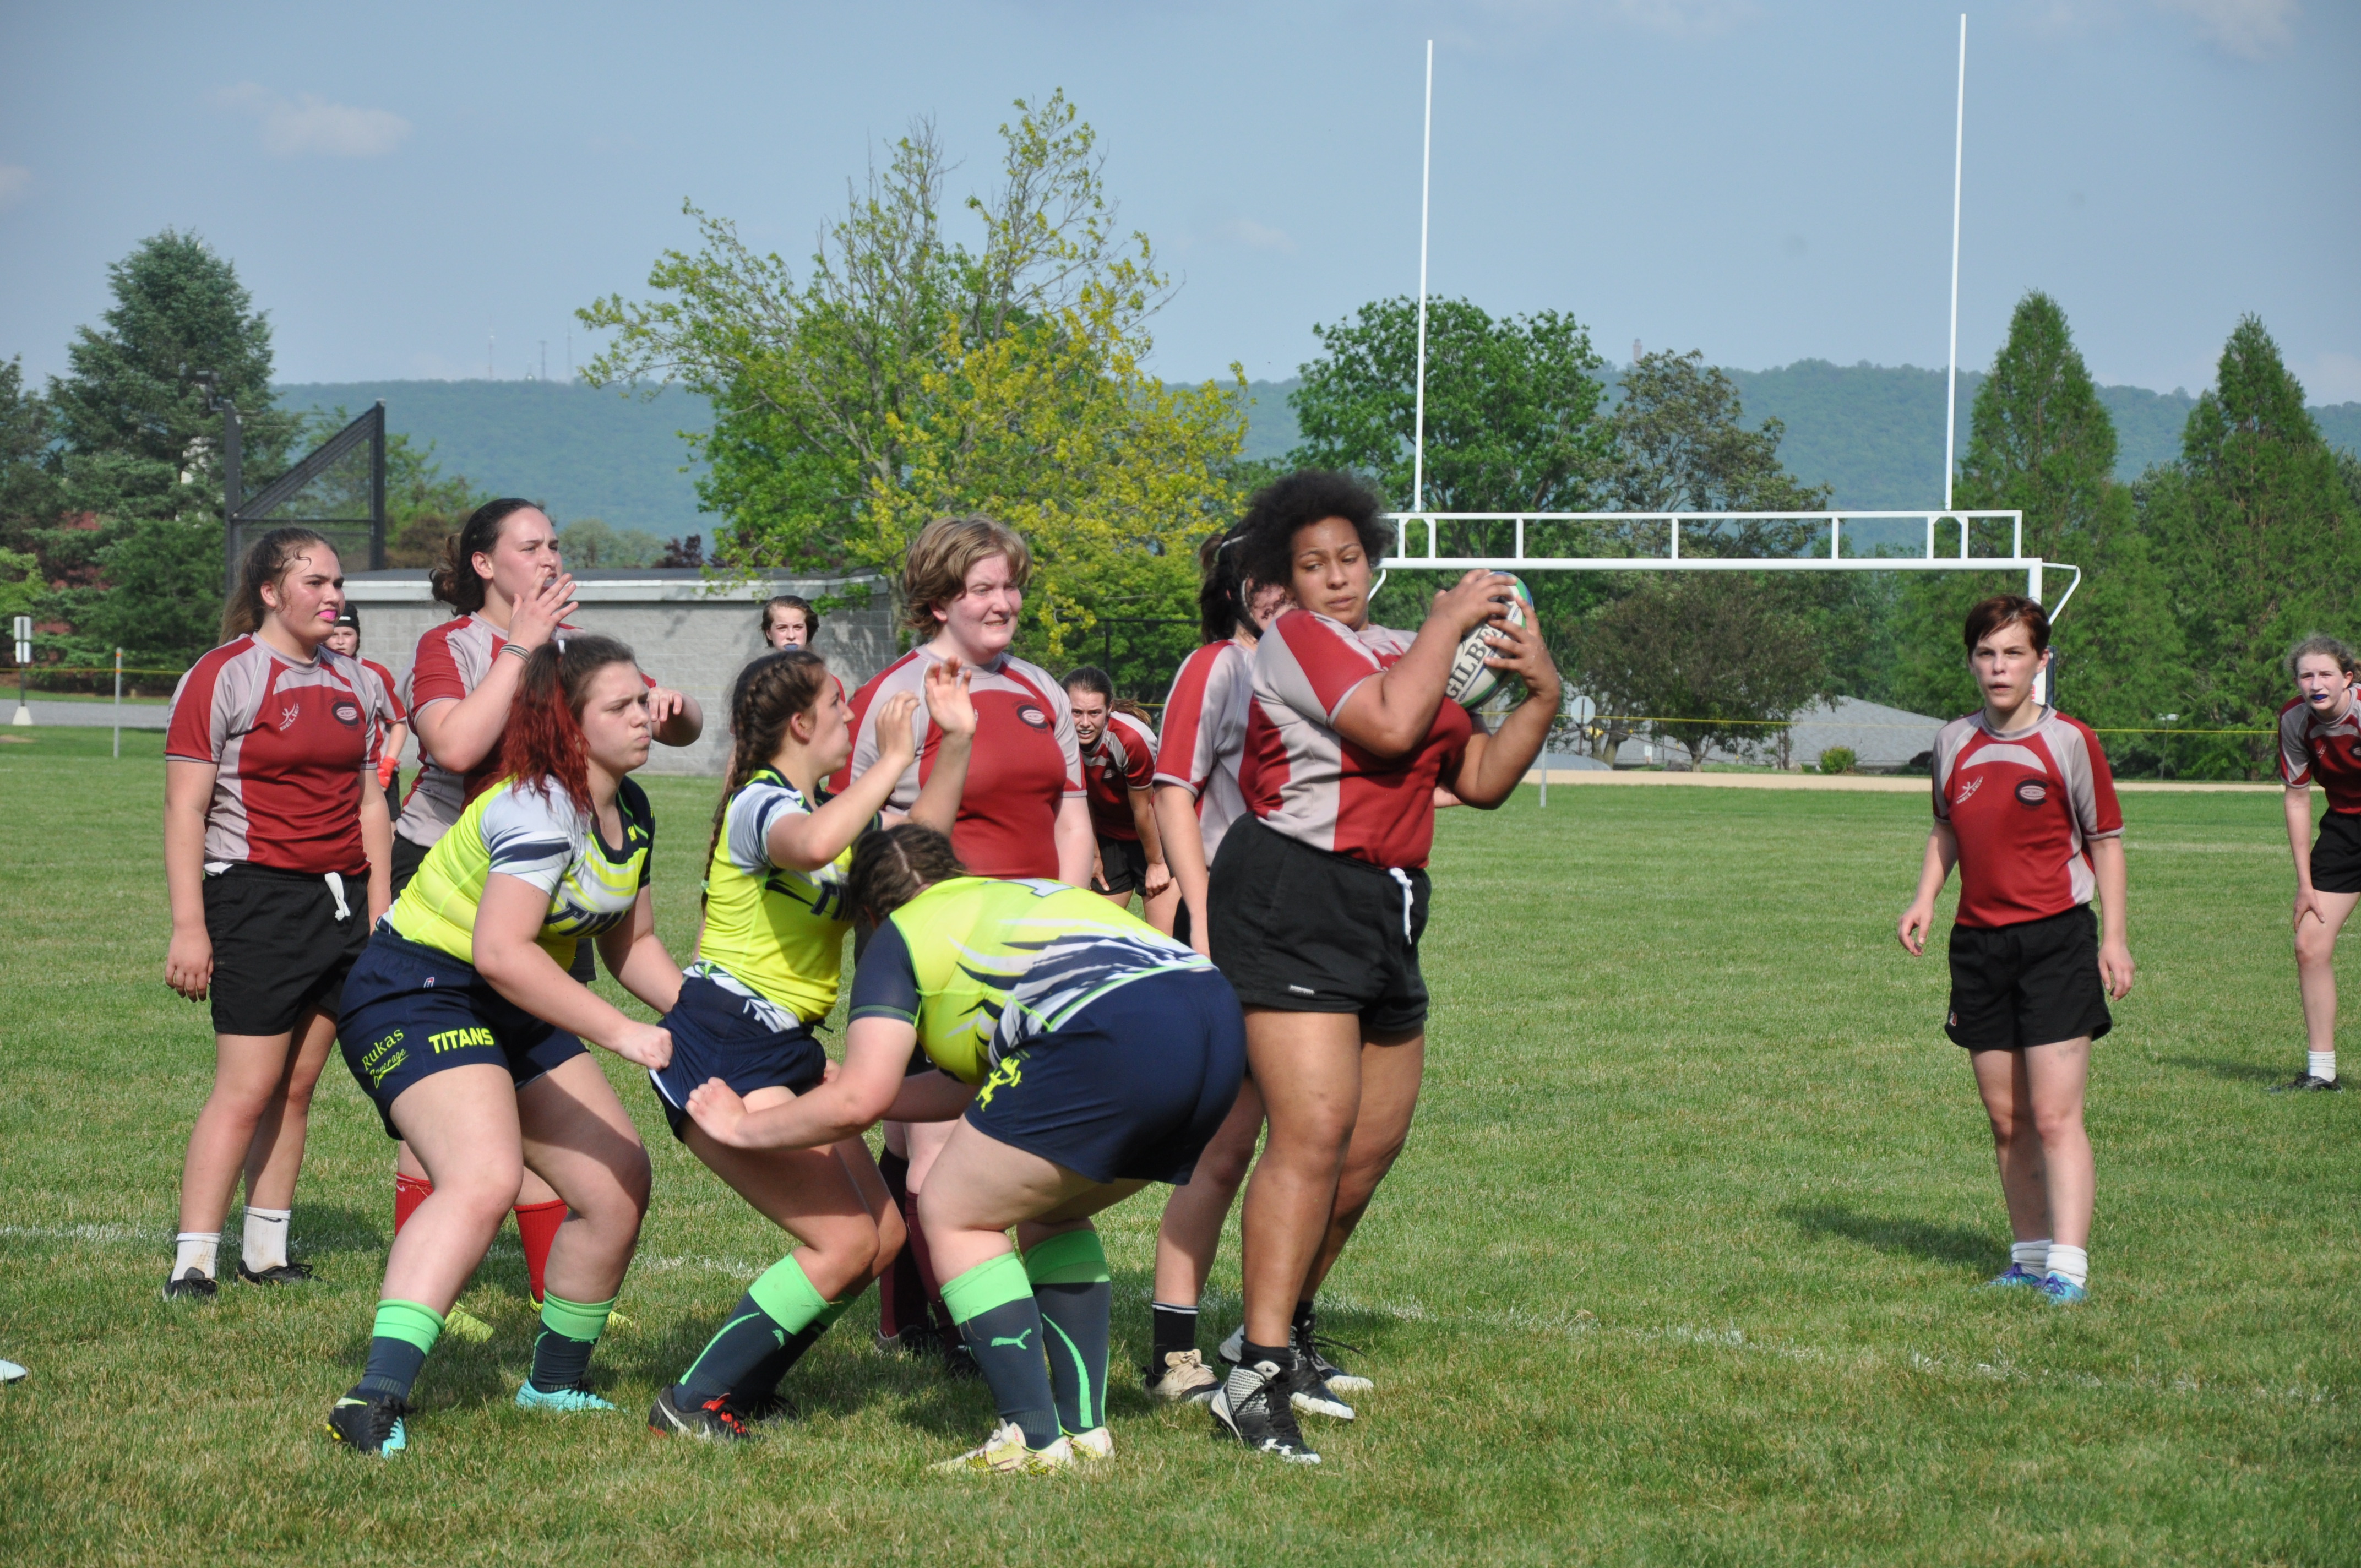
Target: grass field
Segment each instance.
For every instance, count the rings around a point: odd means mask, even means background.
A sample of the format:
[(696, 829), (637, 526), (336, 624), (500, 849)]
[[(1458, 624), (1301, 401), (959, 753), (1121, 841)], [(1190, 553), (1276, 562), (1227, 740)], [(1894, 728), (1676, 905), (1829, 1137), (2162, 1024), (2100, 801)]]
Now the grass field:
[[(596, 1374), (621, 1412), (565, 1420), (522, 1415), (509, 1401), (530, 1354), (521, 1257), (507, 1233), (464, 1302), (499, 1332), (482, 1347), (445, 1339), (421, 1384), (410, 1453), (379, 1466), (329, 1449), (320, 1418), (357, 1373), (390, 1225), (390, 1146), (339, 1063), (324, 1080), (293, 1233), (319, 1283), (270, 1293), (230, 1284), (211, 1307), (160, 1302), (184, 1135), (210, 1078), (208, 1022), (160, 983), (167, 916), (159, 858), (159, 737), (52, 730), (0, 749), (0, 1351), (34, 1373), (0, 1395), (0, 1553), (11, 1561), (581, 1562), (1651, 1563), (2351, 1563), (2361, 1556), (2361, 1094), (2272, 1099), (2263, 1086), (2301, 1067), (2301, 1027), (2283, 927), (2290, 883), (2277, 799), (2260, 794), (2127, 795), (2136, 990), (2096, 1054), (2090, 1119), (2102, 1174), (2091, 1303), (2068, 1311), (1972, 1288), (2004, 1265), (2006, 1238), (1986, 1135), (1960, 1054), (1940, 1039), (1941, 959), (1906, 960), (1891, 937), (1924, 840), (1925, 804), (1903, 795), (1573, 787), (1442, 820), (1426, 969), (1438, 1002), (1427, 1093), (1410, 1149), (1334, 1279), (1323, 1319), (1379, 1381), (1355, 1427), (1311, 1424), (1328, 1464), (1306, 1474), (1213, 1442), (1202, 1411), (1155, 1412), (1122, 1375), (1111, 1407), (1123, 1453), (1109, 1474), (1024, 1486), (950, 1482), (919, 1472), (985, 1430), (988, 1396), (873, 1353), (865, 1302), (790, 1380), (807, 1416), (732, 1452), (651, 1438), (642, 1412), (783, 1242), (677, 1147), (636, 1073), (609, 1061), (656, 1161), (654, 1209)], [(711, 784), (656, 779), (662, 929), (685, 945)], [(1106, 1217), (1124, 1361), (1145, 1349), (1153, 1194)], [(1208, 1343), (1237, 1321), (1234, 1246), (1209, 1300)]]

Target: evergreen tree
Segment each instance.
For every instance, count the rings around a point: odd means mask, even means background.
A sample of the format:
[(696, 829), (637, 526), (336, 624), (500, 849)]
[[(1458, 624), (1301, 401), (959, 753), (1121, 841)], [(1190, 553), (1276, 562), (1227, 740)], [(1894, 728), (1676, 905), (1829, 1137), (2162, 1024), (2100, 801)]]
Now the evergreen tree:
[[(2249, 315), (2234, 330), (2218, 364), (2217, 385), (2201, 397), (2187, 421), (2178, 468), (2153, 475), (2140, 497), (2152, 534), (2171, 563), (2175, 607), (2189, 642), (2191, 665), (2185, 719), (2209, 727), (2269, 730), (2291, 689), (2280, 660), (2290, 642), (2315, 629), (2350, 635), (2356, 609), (2356, 572), (2361, 571), (2361, 511), (2336, 454), (2326, 445), (2303, 402), (2302, 390), (2261, 321)], [(2270, 766), (2271, 739), (2261, 734), (2219, 744), (2197, 759), (2200, 771), (2261, 774)]]
[[(2186, 684), (2182, 648), (2166, 583), (2141, 530), (2129, 490), (2113, 478), (2117, 436), (2057, 301), (2036, 290), (2017, 302), (2007, 339), (1972, 403), (1971, 438), (1953, 496), (1960, 509), (2017, 510), (2024, 514), (2023, 553), (2081, 566), (2083, 579), (2056, 633), (2061, 704), (2090, 722), (2107, 728), (2145, 729)], [(1902, 590), (1897, 619), (1897, 696), (1905, 705), (1940, 715), (1969, 711), (1981, 702), (1961, 650), (1959, 630), (1970, 605), (1993, 592), (2024, 590), (2016, 576), (1962, 573), (1916, 576)], [(2005, 552), (2010, 542), (1993, 531), (1974, 540), (1978, 552)], [(2054, 603), (2070, 578), (2048, 573), (2044, 593)]]
[(83, 327), (68, 348), (70, 373), (49, 386), (69, 507), (98, 517), (101, 526), (76, 541), (82, 559), (57, 563), (68, 576), (95, 576), (102, 584), (64, 589), (57, 607), (74, 626), (74, 655), (93, 660), (118, 643), (142, 660), (186, 661), (215, 641), (223, 573), (222, 416), (212, 411), (196, 375), (212, 371), (219, 392), (242, 411), (244, 476), (249, 491), (282, 470), (301, 417), (272, 407), (270, 329), (227, 261), (192, 235), (167, 229), (108, 269), (114, 302), (97, 327)]

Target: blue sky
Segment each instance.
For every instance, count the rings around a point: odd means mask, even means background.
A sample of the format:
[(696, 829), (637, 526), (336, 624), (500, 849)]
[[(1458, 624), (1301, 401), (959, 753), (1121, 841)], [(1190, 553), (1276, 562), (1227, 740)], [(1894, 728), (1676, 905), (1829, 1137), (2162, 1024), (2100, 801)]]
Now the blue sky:
[[(564, 371), (571, 309), (601, 293), (637, 291), (659, 249), (688, 241), (683, 198), (739, 220), (748, 238), (801, 258), (878, 141), (930, 115), (970, 184), (988, 181), (1009, 100), (1064, 87), (1100, 132), (1113, 190), (1186, 287), (1156, 324), (1165, 375), (1284, 377), (1312, 351), (1312, 325), (1416, 285), (1422, 48), (1436, 39), (1433, 289), (1499, 311), (1568, 310), (1619, 362), (1635, 339), (1752, 368), (1807, 357), (1940, 366), (1945, 355), (1957, 3), (1784, 4), (1777, 0), (1504, 0), (1257, 5), (1017, 0), (856, 5), (183, 5), (0, 2), (0, 354), (54, 373), (72, 330), (104, 308), (104, 265), (163, 226), (195, 229), (232, 258), (275, 324), (280, 375), (290, 381), (500, 375)], [(2201, 388), (2239, 313), (2260, 313), (2316, 400), (2361, 400), (2361, 7), (2337, 0), (2001, 0), (1971, 7), (1960, 361), (1987, 364), (2024, 289), (2057, 293), (2102, 380)]]

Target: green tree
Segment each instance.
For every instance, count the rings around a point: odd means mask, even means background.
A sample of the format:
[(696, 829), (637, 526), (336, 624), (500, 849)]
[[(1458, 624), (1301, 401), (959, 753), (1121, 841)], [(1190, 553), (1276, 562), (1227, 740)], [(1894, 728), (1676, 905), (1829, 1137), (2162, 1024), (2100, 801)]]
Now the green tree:
[(1576, 669), (1582, 687), (1594, 697), (1607, 730), (1607, 755), (1644, 720), (1647, 728), (1683, 742), (1696, 765), (1712, 746), (1729, 750), (1774, 740), (1776, 727), (1821, 693), (1823, 670), (1813, 626), (1775, 587), (1741, 573), (1667, 573), (1643, 584), (1587, 619), (1574, 632)]
[(665, 555), (666, 542), (642, 531), (615, 528), (597, 518), (584, 518), (570, 522), (559, 532), (560, 550), (568, 567), (575, 570), (609, 570), (653, 567)]
[(0, 548), (37, 552), (38, 542), (58, 526), (64, 505), (64, 492), (56, 467), (54, 422), (47, 400), (24, 386), (20, 359), (0, 362)]
[[(2249, 315), (2233, 331), (2218, 364), (2217, 385), (2201, 397), (2188, 418), (2178, 468), (2152, 472), (2139, 497), (2151, 536), (2170, 570), (2173, 608), (2187, 638), (2189, 674), (2183, 721), (2216, 728), (2273, 729), (2276, 712), (2291, 692), (2280, 661), (2290, 642), (2313, 630), (2349, 630), (2356, 609), (2356, 575), (2361, 575), (2361, 510), (2336, 455), (2323, 441), (2294, 378), (2261, 321)], [(2193, 757), (2194, 771), (2260, 774), (2269, 766), (2272, 740), (2263, 734), (2219, 744)]]
[[(2018, 302), (2006, 339), (1972, 405), (1971, 435), (1953, 498), (1961, 509), (2018, 510), (2024, 514), (2023, 552), (2081, 567), (2081, 582), (2056, 632), (2060, 703), (2097, 726), (2134, 729), (2153, 726), (2158, 712), (2177, 707), (2188, 673), (2169, 587), (2139, 522), (2130, 489), (2114, 479), (2117, 435), (2056, 300), (2036, 290)], [(1940, 715), (1969, 711), (1982, 700), (1967, 668), (1959, 631), (1970, 606), (1992, 593), (2024, 590), (2015, 574), (1947, 573), (1915, 576), (1901, 594), (1895, 629), (1897, 698), (1906, 707)], [(2053, 603), (2071, 578), (2056, 570), (2046, 574), (2045, 592)], [(1994, 532), (1977, 536), (1975, 549), (2005, 552), (2011, 542)], [(2142, 748), (2117, 746), (2129, 760)]]
[(945, 510), (991, 510), (1025, 531), (1043, 566), (1027, 611), (1026, 645), (1056, 652), (1069, 631), (1104, 615), (1187, 614), (1190, 541), (1235, 504), (1244, 386), (1168, 389), (1138, 371), (1151, 344), (1145, 323), (1171, 293), (1144, 236), (1121, 234), (1093, 132), (1060, 93), (1005, 126), (999, 186), (966, 203), (983, 228), (980, 247), (950, 241), (942, 230), (945, 159), (929, 126), (915, 126), (826, 234), (802, 280), (778, 256), (754, 254), (730, 222), (696, 211), (703, 248), (664, 255), (649, 278), (657, 299), (636, 304), (613, 296), (579, 313), (585, 323), (617, 334), (587, 373), (595, 385), (678, 379), (714, 400), (702, 500), (723, 519), (709, 554), (723, 570), (877, 568), (891, 581), (916, 529)]

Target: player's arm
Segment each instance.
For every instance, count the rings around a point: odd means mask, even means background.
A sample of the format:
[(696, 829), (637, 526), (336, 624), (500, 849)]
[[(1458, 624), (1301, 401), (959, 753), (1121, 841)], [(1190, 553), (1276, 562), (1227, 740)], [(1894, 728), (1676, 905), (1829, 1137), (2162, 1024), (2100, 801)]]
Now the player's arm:
[(651, 890), (643, 885), (626, 921), (598, 938), (598, 949), (609, 973), (630, 992), (659, 1014), (669, 1013), (677, 1003), (683, 974), (656, 933)]
[(917, 1036), (915, 1025), (891, 1016), (854, 1018), (847, 1032), (845, 1058), (840, 1068), (816, 1088), (788, 1102), (749, 1113), (741, 1097), (717, 1078), (692, 1091), (687, 1106), (691, 1115), (708, 1135), (725, 1146), (749, 1149), (819, 1147), (860, 1135), (895, 1108)]
[(203, 850), (207, 816), (218, 773), (217, 763), (173, 757), (167, 762), (163, 830), (165, 864), (171, 916), (171, 934), (167, 956), (166, 981), (174, 991), (193, 1002), (206, 999), (214, 961), (203, 905)]
[(1525, 685), (1527, 696), (1503, 720), (1498, 732), (1488, 736), (1480, 730), (1471, 738), (1450, 791), (1461, 803), (1482, 809), (1493, 809), (1509, 799), (1540, 754), (1561, 707), (1562, 681), (1538, 629), (1529, 623), (1522, 626), (1503, 620), (1493, 627), (1497, 651), (1485, 661), (1488, 667), (1517, 675)]
[(1161, 831), (1161, 842), (1173, 880), (1178, 883), (1191, 922), (1191, 944), (1201, 956), (1210, 956), (1207, 906), (1209, 871), (1204, 856), (1201, 825), (1196, 813), (1194, 794), (1184, 785), (1160, 782), (1154, 790), (1154, 816)]
[(1935, 901), (1959, 856), (1956, 831), (1948, 821), (1938, 819), (1931, 829), (1925, 852), (1916, 894), (1899, 921), (1897, 934), (1903, 947), (1915, 957), (1923, 955), (1926, 938), (1933, 925)]
[(368, 920), (372, 927), (391, 905), (392, 846), (391, 817), (374, 762), (361, 767), (359, 821), (368, 868), (367, 904)]
[(1466, 574), (1458, 584), (1435, 595), (1433, 607), (1410, 648), (1395, 663), (1356, 685), (1334, 714), (1330, 723), (1339, 736), (1386, 761), (1405, 756), (1423, 743), (1441, 705), (1460, 641), (1477, 628), (1503, 616), (1513, 593), (1508, 575), (1478, 569)]
[(2097, 883), (2102, 929), (2099, 962), (2103, 981), (2111, 997), (2120, 1001), (2132, 988), (2136, 966), (2127, 948), (2127, 916), (2125, 906), (2127, 874), (2124, 845), (2119, 833), (2091, 840), (2090, 849)]
[(417, 707), (411, 717), (425, 751), (443, 768), (463, 774), (482, 763), (500, 745), (528, 655), (551, 639), (574, 607), (572, 576), (562, 573), (514, 608), (506, 641), (474, 690), (462, 696), (438, 698)]
[[(956, 824), (971, 759), (978, 722), (970, 694), (972, 672), (961, 668), (956, 656), (935, 662), (925, 674), (923, 691), (929, 722), (940, 732), (933, 764), (906, 818), (950, 837)], [(906, 759), (891, 775), (898, 780), (909, 764)], [(906, 737), (910, 731), (906, 721), (899, 727)], [(879, 732), (882, 749), (884, 731)]]
[(1092, 885), (1092, 869), (1096, 858), (1096, 842), (1086, 796), (1076, 795), (1063, 797), (1059, 807), (1053, 829), (1060, 882), (1086, 889)]
[(1135, 828), (1147, 861), (1146, 885), (1142, 888), (1143, 897), (1159, 897), (1172, 883), (1172, 876), (1169, 867), (1156, 814), (1155, 791), (1152, 786), (1129, 788), (1127, 799)]
[(808, 873), (834, 861), (883, 808), (916, 751), (909, 720), (918, 702), (916, 694), (904, 692), (889, 696), (881, 710), (877, 762), (840, 793), (810, 812), (783, 813), (771, 827), (764, 839), (764, 851), (773, 865)]
[(374, 773), (380, 789), (390, 784), (399, 767), (401, 756), (408, 742), (410, 731), (407, 722), (396, 720), (388, 727), (381, 740), (379, 758)]
[(550, 893), (519, 877), (496, 872), (487, 876), (473, 932), (474, 965), (502, 996), (540, 1019), (647, 1068), (660, 1069), (670, 1063), (670, 1033), (658, 1025), (636, 1022), (566, 972), (536, 940), (550, 905)]

